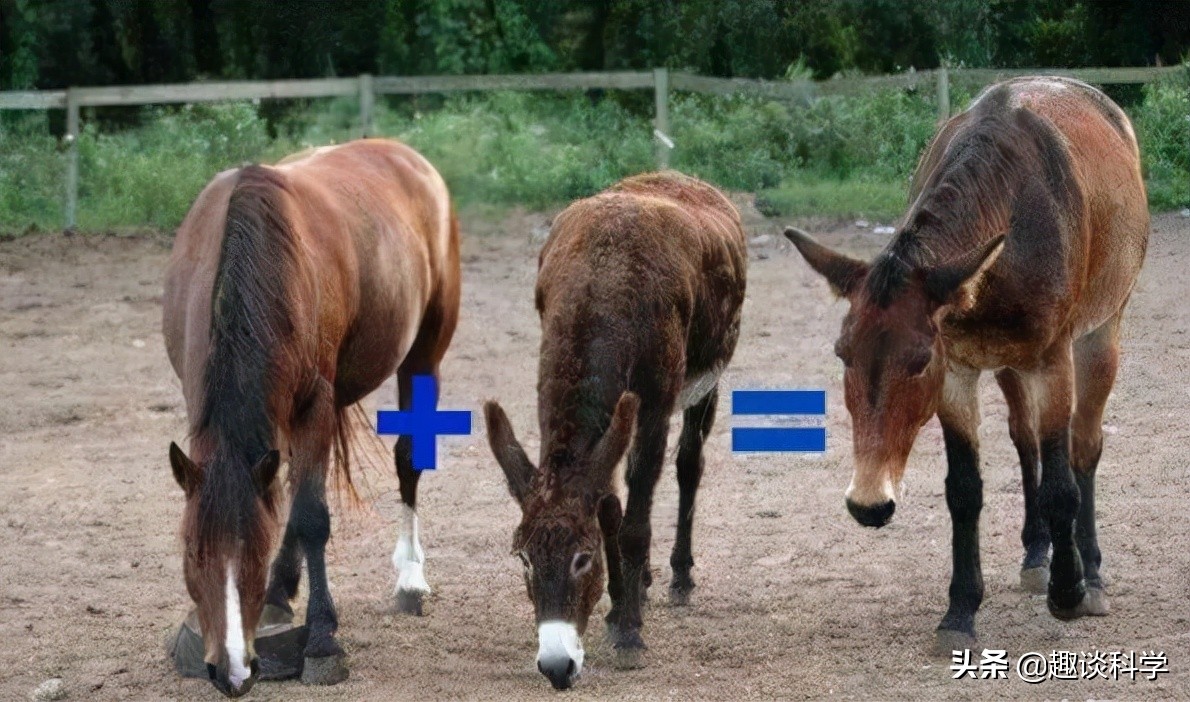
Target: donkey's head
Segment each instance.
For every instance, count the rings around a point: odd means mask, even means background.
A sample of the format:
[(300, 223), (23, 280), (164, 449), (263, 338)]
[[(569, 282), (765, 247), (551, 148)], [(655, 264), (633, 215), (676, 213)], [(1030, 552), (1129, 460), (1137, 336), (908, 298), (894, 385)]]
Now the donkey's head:
[(228, 477), (228, 471), (210, 469), (213, 461), (193, 462), (176, 444), (170, 443), (170, 460), (174, 476), (186, 495), (182, 527), (184, 547), (184, 576), (188, 592), (195, 603), (204, 644), (204, 657), (209, 678), (216, 688), (229, 697), (238, 697), (252, 689), (258, 672), (258, 661), (254, 648), (254, 636), (264, 605), (268, 558), (276, 526), (273, 516), (272, 486), (279, 466), (279, 453), (275, 449), (268, 452), (251, 468), (251, 481), (240, 482)]
[(969, 306), (982, 275), (1002, 251), (1003, 236), (959, 259), (943, 264), (926, 266), (918, 262), (920, 252), (892, 245), (870, 264), (833, 251), (793, 227), (784, 232), (811, 267), (827, 280), (835, 294), (850, 302), (834, 352), (844, 362), (844, 401), (853, 421), (854, 472), (846, 494), (846, 505), (855, 519), (864, 526), (882, 527), (892, 518), (908, 456), (919, 430), (936, 412), (943, 390), (947, 364), (941, 322), (949, 311)]
[(604, 587), (603, 532), (616, 533), (621, 509), (612, 485), (613, 474), (631, 439), (639, 402), (637, 395), (626, 392), (619, 398), (606, 433), (582, 456), (567, 456), (564, 465), (549, 457), (539, 471), (530, 461), (514, 434), (506, 414), (494, 400), (485, 404), (485, 416), (490, 446), (506, 477), (511, 494), (522, 508), (522, 519), (513, 536), (513, 552), (521, 559), (527, 591), (534, 607), (539, 636), (537, 667), (557, 689), (570, 688), (581, 672), (584, 655), (581, 638)]

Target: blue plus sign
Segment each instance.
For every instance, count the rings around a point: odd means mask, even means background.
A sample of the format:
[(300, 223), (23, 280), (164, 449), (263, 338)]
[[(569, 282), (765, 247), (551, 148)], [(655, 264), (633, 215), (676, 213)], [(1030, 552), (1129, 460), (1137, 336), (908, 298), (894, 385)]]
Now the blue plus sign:
[(413, 376), (411, 406), (409, 410), (395, 411), (377, 411), (377, 433), (383, 435), (403, 435), (411, 437), (413, 445), (412, 460), (414, 470), (436, 469), (436, 436), (441, 435), (469, 435), (471, 431), (471, 411), (437, 411), (438, 390), (435, 377), (427, 375)]

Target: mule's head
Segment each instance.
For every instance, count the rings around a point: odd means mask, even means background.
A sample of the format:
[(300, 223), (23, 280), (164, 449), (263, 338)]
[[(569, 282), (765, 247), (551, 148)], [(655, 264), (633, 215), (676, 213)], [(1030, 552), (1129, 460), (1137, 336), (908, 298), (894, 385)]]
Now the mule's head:
[(784, 232), (811, 267), (826, 279), (835, 293), (850, 303), (834, 350), (844, 364), (844, 398), (853, 423), (854, 472), (845, 496), (848, 510), (862, 526), (882, 527), (892, 519), (908, 456), (919, 430), (936, 413), (943, 389), (947, 366), (945, 345), (941, 331), (942, 319), (952, 310), (969, 305), (980, 278), (1002, 250), (1003, 236), (955, 261), (929, 266), (918, 263), (918, 253), (891, 246), (871, 263), (853, 259), (823, 246), (801, 231), (790, 227)]
[(216, 688), (229, 697), (238, 697), (248, 692), (254, 684), (258, 673), (258, 660), (254, 650), (254, 636), (264, 605), (268, 558), (275, 528), (271, 490), (279, 465), (279, 453), (275, 450), (269, 451), (252, 468), (251, 484), (241, 485), (219, 477), (224, 471), (212, 471), (203, 463), (193, 461), (175, 444), (170, 445), (170, 460), (175, 478), (186, 494), (182, 531), (184, 546), (184, 573), (187, 589), (196, 606), (204, 647), (204, 657), (209, 678)]
[(490, 446), (505, 475), (510, 492), (522, 509), (522, 520), (514, 532), (513, 551), (521, 560), (528, 596), (533, 603), (539, 638), (537, 667), (556, 689), (568, 689), (581, 673), (584, 654), (581, 639), (593, 610), (604, 590), (603, 528), (618, 529), (619, 499), (610, 486), (614, 470), (625, 451), (632, 435), (639, 401), (633, 393), (623, 393), (616, 406), (608, 429), (583, 457), (570, 457), (565, 465), (544, 465), (540, 471), (531, 463), (517, 439), (503, 410), (494, 400), (485, 404), (485, 416)]

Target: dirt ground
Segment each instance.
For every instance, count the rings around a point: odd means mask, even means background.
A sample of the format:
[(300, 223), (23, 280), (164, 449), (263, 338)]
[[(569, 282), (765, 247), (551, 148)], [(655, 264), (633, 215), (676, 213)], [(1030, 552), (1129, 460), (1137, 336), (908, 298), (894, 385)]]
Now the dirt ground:
[[(952, 680), (948, 661), (928, 655), (944, 607), (950, 566), (950, 524), (943, 495), (944, 453), (936, 420), (923, 430), (908, 466), (908, 493), (889, 528), (863, 530), (847, 515), (842, 497), (850, 472), (849, 420), (841, 401), (841, 366), (830, 351), (844, 310), (779, 234), (779, 223), (753, 213), (749, 290), (739, 348), (722, 388), (827, 387), (829, 450), (825, 456), (735, 457), (730, 450), (730, 402), (723, 400), (711, 439), (695, 528), (696, 590), (690, 607), (676, 610), (663, 602), (677, 509), (671, 450), (654, 515), (654, 602), (646, 613), (647, 669), (615, 671), (597, 619), (586, 634), (587, 668), (568, 699), (975, 698), (1190, 699), (1190, 459), (1190, 303), (1190, 220), (1174, 215), (1156, 216), (1148, 259), (1126, 319), (1122, 369), (1105, 418), (1108, 436), (1099, 474), (1099, 529), (1113, 614), (1064, 624), (1048, 615), (1043, 597), (1026, 595), (1017, 586), (1022, 510), (1019, 470), (1005, 424), (1005, 405), (990, 378), (984, 379), (982, 552), (987, 594), (977, 620), (983, 645), (1008, 651), (1011, 662), (1027, 651), (1165, 651), (1170, 672), (1153, 681), (1074, 681)], [(208, 682), (177, 678), (161, 643), (188, 611), (176, 531), (183, 498), (167, 467), (167, 443), (185, 438), (185, 419), (179, 383), (168, 364), (159, 331), (161, 282), (169, 238), (37, 235), (0, 243), (0, 700), (25, 700), (44, 679), (61, 676), (72, 699), (220, 699)], [(328, 569), (341, 620), (340, 640), (350, 654), (351, 678), (335, 688), (307, 688), (295, 682), (258, 684), (248, 699), (381, 700), (426, 699), (556, 699), (535, 668), (536, 635), (510, 538), (519, 514), (488, 451), (478, 414), (475, 435), (442, 440), (440, 470), (424, 477), (419, 502), (432, 596), (422, 619), (395, 614), (391, 560), (398, 500), (391, 466), (369, 471), (365, 493), (373, 498), (365, 511), (337, 510)], [(464, 217), (464, 301), (460, 327), (444, 365), (442, 407), (476, 409), (489, 396), (501, 399), (532, 455), (536, 449), (535, 378), (539, 329), (531, 304), (536, 252), (548, 214), (516, 213), (498, 218)], [(876, 252), (886, 238), (855, 226), (802, 222), (821, 231), (824, 241), (864, 255)], [(391, 381), (367, 406), (392, 405)]]

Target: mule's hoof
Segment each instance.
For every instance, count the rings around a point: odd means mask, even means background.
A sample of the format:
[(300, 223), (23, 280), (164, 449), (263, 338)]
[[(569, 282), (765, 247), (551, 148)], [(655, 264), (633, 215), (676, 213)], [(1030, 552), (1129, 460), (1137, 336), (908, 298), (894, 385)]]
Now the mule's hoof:
[(978, 649), (978, 641), (975, 635), (967, 632), (950, 629), (937, 629), (934, 646), (931, 653), (935, 656), (950, 658), (954, 651), (971, 650)]
[(1085, 614), (1089, 616), (1107, 616), (1110, 612), (1110, 606), (1105, 591), (1102, 587), (1088, 586), (1087, 590), (1087, 594), (1082, 604), (1085, 609)]
[(399, 612), (417, 616), (423, 616), (423, 605), (425, 598), (425, 593), (417, 590), (397, 590), (397, 608)]
[(691, 594), (693, 589), (692, 585), (683, 587), (671, 586), (669, 593), (669, 601), (672, 606), (679, 607), (683, 607), (689, 604)]
[(1050, 578), (1050, 570), (1047, 564), (1029, 568), (1023, 568), (1020, 572), (1020, 585), (1023, 590), (1031, 594), (1046, 594), (1048, 589), (1048, 585)]
[(345, 654), (335, 654), (330, 656), (320, 657), (305, 657), (301, 678), (302, 683), (308, 685), (334, 685), (345, 681), (349, 675)]
[(1051, 613), (1055, 618), (1065, 621), (1070, 621), (1086, 616), (1105, 616), (1109, 613), (1110, 609), (1104, 590), (1099, 587), (1087, 587), (1083, 598), (1076, 605), (1063, 607), (1056, 605), (1052, 597), (1047, 602)]

